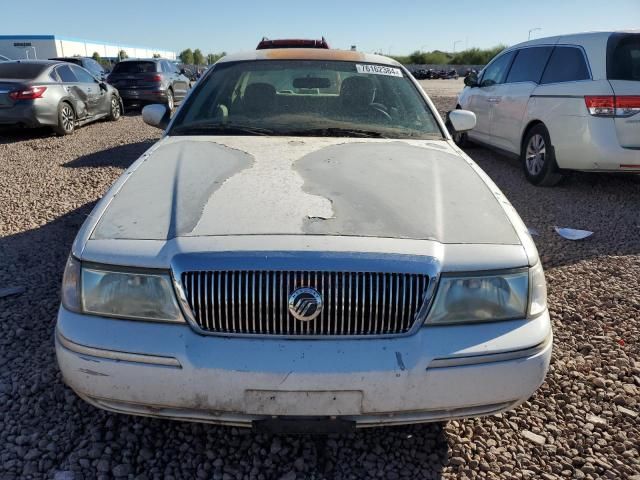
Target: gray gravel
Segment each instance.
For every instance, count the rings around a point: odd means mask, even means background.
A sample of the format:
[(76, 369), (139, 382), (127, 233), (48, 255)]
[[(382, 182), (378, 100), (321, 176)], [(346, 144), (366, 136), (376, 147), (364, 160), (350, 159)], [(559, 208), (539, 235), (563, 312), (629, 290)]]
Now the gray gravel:
[[(53, 335), (62, 269), (75, 233), (92, 206), (121, 172), (159, 136), (158, 131), (144, 125), (138, 116), (127, 116), (117, 123), (100, 123), (81, 128), (72, 137), (58, 138), (43, 132), (0, 132), (0, 288), (25, 286), (25, 293), (0, 298), (0, 478), (53, 478), (59, 480), (123, 478), (282, 479), (411, 478), (532, 478), (640, 479), (638, 402), (640, 387), (639, 334), (640, 302), (640, 183), (628, 177), (577, 175), (555, 189), (534, 188), (526, 183), (517, 164), (479, 147), (467, 152), (493, 177), (529, 225), (542, 233), (535, 239), (547, 270), (550, 306), (555, 335), (554, 357), (546, 382), (527, 404), (500, 416), (438, 424), (361, 431), (349, 436), (305, 437), (259, 435), (237, 429), (123, 416), (100, 411), (78, 399), (62, 382), (54, 357)], [(580, 244), (563, 240), (552, 231), (554, 225), (594, 230), (594, 236)], [(434, 97), (442, 111), (452, 107), (453, 97)]]

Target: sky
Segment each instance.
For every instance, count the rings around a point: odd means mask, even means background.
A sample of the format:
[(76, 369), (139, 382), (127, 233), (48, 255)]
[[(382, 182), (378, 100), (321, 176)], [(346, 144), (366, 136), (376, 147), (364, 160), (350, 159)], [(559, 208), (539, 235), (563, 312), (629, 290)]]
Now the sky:
[(352, 45), (365, 52), (380, 51), (386, 54), (401, 55), (417, 50), (441, 50), (450, 51), (473, 47), (486, 48), (501, 44), (511, 45), (527, 40), (530, 29), (541, 28), (531, 33), (533, 37), (597, 30), (640, 29), (640, 0), (424, 0), (420, 1), (398, 0), (276, 0), (270, 1), (244, 0), (240, 1), (190, 0), (112, 0), (98, 1), (76, 0), (31, 0), (27, 3), (4, 0), (1, 10), (0, 34), (49, 34), (144, 46), (178, 52), (186, 48), (200, 48), (204, 53), (250, 51), (264, 35), (270, 38), (320, 38), (323, 34), (333, 48), (348, 48)]

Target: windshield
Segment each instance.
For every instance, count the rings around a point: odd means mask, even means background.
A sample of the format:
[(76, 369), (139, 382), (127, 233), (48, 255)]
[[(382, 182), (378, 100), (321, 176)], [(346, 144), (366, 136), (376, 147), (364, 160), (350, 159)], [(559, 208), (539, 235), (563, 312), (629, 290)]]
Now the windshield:
[(443, 138), (434, 116), (424, 99), (402, 69), (388, 66), (339, 61), (299, 60), (224, 62), (215, 66), (213, 70), (193, 92), (173, 123), (169, 135), (214, 134), (324, 136), (368, 136), (386, 138)]
[(115, 65), (113, 72), (115, 74), (125, 74), (148, 73), (156, 73), (156, 63), (147, 61), (127, 61), (125, 62), (121, 62)]

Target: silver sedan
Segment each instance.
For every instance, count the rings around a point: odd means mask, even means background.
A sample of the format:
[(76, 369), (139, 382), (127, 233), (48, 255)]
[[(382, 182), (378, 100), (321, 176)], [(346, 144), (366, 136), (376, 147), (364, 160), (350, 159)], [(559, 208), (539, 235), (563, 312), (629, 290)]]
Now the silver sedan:
[(51, 126), (58, 135), (66, 135), (72, 133), (76, 127), (100, 119), (118, 120), (122, 114), (123, 108), (121, 99), (117, 90), (113, 87), (96, 79), (84, 68), (70, 63), (53, 61), (20, 60), (0, 63), (0, 125), (18, 125), (28, 127), (36, 127)]

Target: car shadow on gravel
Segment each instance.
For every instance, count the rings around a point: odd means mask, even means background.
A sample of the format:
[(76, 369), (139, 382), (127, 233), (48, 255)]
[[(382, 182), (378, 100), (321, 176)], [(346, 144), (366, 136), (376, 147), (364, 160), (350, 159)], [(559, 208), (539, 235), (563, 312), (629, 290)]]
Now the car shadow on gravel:
[(27, 141), (42, 138), (46, 138), (56, 136), (52, 129), (44, 127), (38, 128), (8, 127), (0, 127), (0, 145), (17, 143), (18, 142)]
[[(526, 225), (540, 233), (533, 237), (545, 266), (552, 267), (575, 263), (586, 259), (603, 256), (634, 255), (640, 254), (640, 176), (574, 172), (556, 187), (537, 187), (530, 184), (525, 178), (519, 161), (480, 147), (465, 149), (468, 155), (491, 177), (515, 208)], [(573, 241), (562, 238), (554, 230), (554, 226), (593, 231), (593, 236), (581, 241)]]
[(82, 168), (113, 167), (126, 169), (157, 141), (151, 140), (126, 144), (104, 150), (79, 157), (63, 165), (64, 167), (73, 168)]
[[(93, 407), (76, 396), (64, 383), (56, 363), (53, 338), (63, 269), (75, 235), (96, 203), (91, 202), (33, 229), (0, 238), (0, 287), (25, 287), (22, 294), (0, 298), (0, 406), (0, 421), (4, 426), (0, 431), (0, 444), (5, 446), (0, 468), (3, 478), (58, 478), (99, 478), (111, 472), (114, 476), (143, 475), (147, 478), (262, 478), (268, 479), (401, 478), (440, 479), (449, 457), (450, 445), (456, 439), (449, 439), (441, 423), (358, 430), (351, 434), (323, 436), (266, 435), (242, 429), (114, 414)], [(102, 157), (87, 160), (93, 165), (103, 162)], [(140, 151), (128, 151), (133, 159)]]

